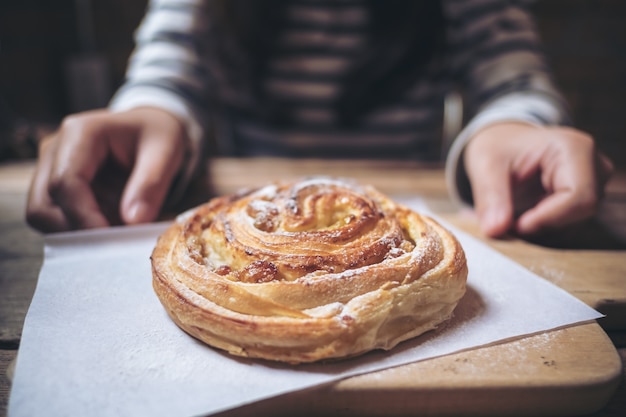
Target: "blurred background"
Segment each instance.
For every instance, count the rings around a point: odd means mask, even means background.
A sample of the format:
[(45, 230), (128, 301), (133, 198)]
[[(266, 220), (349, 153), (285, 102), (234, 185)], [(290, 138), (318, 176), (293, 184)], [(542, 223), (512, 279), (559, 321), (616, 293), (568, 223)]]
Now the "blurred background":
[[(133, 48), (133, 33), (144, 13), (147, 0), (0, 0), (0, 161), (35, 157), (37, 140), (54, 128), (64, 116), (75, 111), (104, 106), (123, 78), (127, 59)], [(592, 134), (603, 151), (610, 155), (620, 169), (626, 166), (626, 0), (537, 0), (532, 6), (544, 44), (546, 54), (555, 73), (557, 83), (570, 103), (576, 126)]]

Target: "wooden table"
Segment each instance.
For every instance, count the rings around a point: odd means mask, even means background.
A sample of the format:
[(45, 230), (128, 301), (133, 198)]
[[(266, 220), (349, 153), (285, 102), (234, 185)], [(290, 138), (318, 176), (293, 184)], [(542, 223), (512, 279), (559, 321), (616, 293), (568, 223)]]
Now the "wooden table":
[[(351, 378), (324, 388), (295, 394), (237, 410), (233, 415), (289, 414), (304, 407), (314, 411), (322, 403), (329, 404), (341, 415), (441, 415), (458, 413), (496, 415), (512, 408), (520, 415), (536, 412), (539, 402), (541, 414), (564, 415), (622, 416), (626, 414), (626, 387), (623, 364), (626, 360), (626, 172), (618, 173), (609, 185), (607, 197), (598, 217), (582, 225), (568, 229), (557, 238), (545, 239), (541, 242), (529, 242), (514, 238), (492, 240), (481, 237), (473, 217), (449, 202), (441, 167), (408, 162), (340, 160), (218, 159), (209, 161), (206, 177), (194, 185), (183, 205), (192, 205), (211, 195), (227, 193), (246, 186), (260, 185), (277, 178), (317, 174), (353, 177), (376, 186), (389, 195), (420, 194), (440, 217), (471, 233), (541, 276), (553, 282), (608, 316), (597, 324), (593, 323), (560, 330), (511, 342), (447, 356), (367, 375)], [(6, 373), (17, 353), (23, 321), (33, 292), (42, 260), (42, 237), (27, 227), (23, 221), (26, 192), (34, 164), (29, 162), (0, 164), (0, 416), (5, 416), (10, 386)]]

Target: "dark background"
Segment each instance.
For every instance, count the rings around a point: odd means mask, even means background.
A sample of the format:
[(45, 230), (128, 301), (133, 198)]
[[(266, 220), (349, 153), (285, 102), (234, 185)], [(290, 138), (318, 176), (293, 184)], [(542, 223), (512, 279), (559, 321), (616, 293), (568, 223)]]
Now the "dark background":
[[(92, 0), (90, 13), (93, 18), (93, 28), (78, 28), (81, 14), (76, 7), (82, 0), (1, 0), (0, 5), (0, 160), (34, 157), (36, 141), (76, 107), (68, 92), (67, 64), (74, 59), (100, 58), (105, 64), (105, 98), (121, 83), (133, 43), (133, 33), (145, 11), (146, 0)], [(597, 140), (600, 148), (612, 157), (619, 167), (626, 167), (626, 0), (538, 0), (533, 7), (548, 59), (555, 73), (556, 81), (571, 105), (576, 126), (592, 134)]]

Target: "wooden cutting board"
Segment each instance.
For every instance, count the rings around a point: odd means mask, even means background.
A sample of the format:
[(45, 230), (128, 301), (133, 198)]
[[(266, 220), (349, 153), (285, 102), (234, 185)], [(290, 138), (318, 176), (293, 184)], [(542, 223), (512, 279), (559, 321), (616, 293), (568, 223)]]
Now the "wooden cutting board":
[(537, 335), (515, 341), (437, 358), (350, 378), (331, 385), (286, 395), (220, 414), (221, 417), (298, 416), (413, 416), (575, 416), (589, 414), (603, 407), (618, 386), (622, 371), (620, 358), (608, 337), (597, 324), (593, 323)]

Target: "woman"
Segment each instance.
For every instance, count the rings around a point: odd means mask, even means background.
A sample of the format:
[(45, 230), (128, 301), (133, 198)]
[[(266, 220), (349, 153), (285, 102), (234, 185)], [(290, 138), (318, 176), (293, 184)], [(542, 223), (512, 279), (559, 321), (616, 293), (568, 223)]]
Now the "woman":
[[(525, 236), (581, 220), (593, 214), (612, 168), (610, 161), (596, 150), (591, 136), (571, 128), (563, 101), (551, 82), (530, 15), (521, 2), (498, 0), (387, 1), (365, 0), (184, 0), (153, 0), (137, 35), (137, 47), (130, 62), (126, 81), (106, 109), (66, 117), (57, 133), (43, 142), (27, 208), (27, 221), (44, 232), (112, 225), (118, 215), (122, 223), (131, 224), (155, 220), (169, 192), (182, 190), (197, 168), (208, 138), (213, 138), (219, 152), (239, 155), (338, 156), (433, 158), (440, 146), (444, 94), (454, 90), (463, 91), (471, 117), (455, 140), (447, 156), (446, 169), (452, 196), (473, 203), (486, 236), (499, 236), (512, 230)], [(121, 182), (106, 181), (102, 189), (94, 185), (112, 164), (126, 172)], [(111, 192), (121, 199), (112, 214), (105, 211), (102, 198)]]

